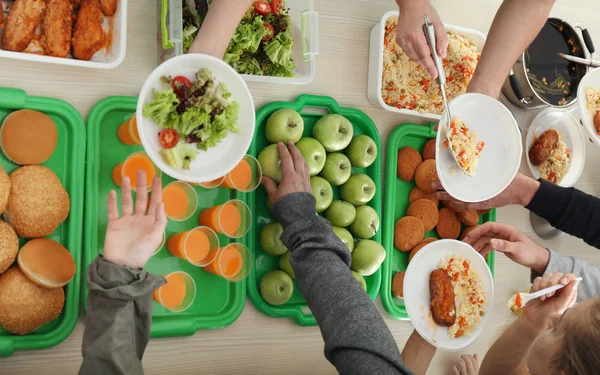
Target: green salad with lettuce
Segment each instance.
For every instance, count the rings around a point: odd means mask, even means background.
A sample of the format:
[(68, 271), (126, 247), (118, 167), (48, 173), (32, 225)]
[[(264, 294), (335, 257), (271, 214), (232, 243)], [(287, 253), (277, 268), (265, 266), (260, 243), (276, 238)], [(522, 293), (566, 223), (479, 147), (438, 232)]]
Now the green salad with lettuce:
[[(263, 1), (255, 1), (241, 21), (224, 56), (223, 60), (229, 64), (240, 74), (277, 77), (295, 77), (294, 70), (296, 65), (292, 57), (292, 51), (293, 41), (290, 29), (290, 20), (288, 9), (284, 7), (282, 0), (265, 0)], [(194, 0), (182, 0), (184, 7), (183, 19), (184, 23), (184, 52), (188, 52), (200, 28), (207, 10), (200, 6), (206, 1)]]
[(162, 130), (158, 135), (162, 149), (160, 153), (166, 163), (175, 168), (190, 169), (190, 164), (197, 156), (197, 150), (205, 150), (214, 147), (230, 133), (237, 133), (239, 129), (237, 124), (239, 109), (239, 104), (231, 99), (231, 94), (224, 83), (216, 84), (212, 72), (207, 69), (200, 69), (196, 75), (194, 83), (184, 76), (164, 77), (160, 80), (168, 87), (161, 91), (153, 91), (151, 101), (143, 105), (142, 113), (146, 117), (154, 120)]

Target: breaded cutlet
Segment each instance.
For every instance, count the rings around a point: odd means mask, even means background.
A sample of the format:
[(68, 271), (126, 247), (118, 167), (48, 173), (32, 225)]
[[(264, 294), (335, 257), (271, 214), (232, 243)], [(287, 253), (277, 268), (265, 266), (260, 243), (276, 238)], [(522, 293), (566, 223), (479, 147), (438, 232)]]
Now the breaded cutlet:
[(40, 287), (31, 282), (19, 269), (15, 266), (10, 268), (0, 276), (0, 326), (14, 334), (25, 335), (33, 331), (58, 317), (63, 309), (65, 297), (63, 288), (48, 289)]
[(53, 233), (56, 229), (68, 216), (70, 209), (70, 199), (67, 192), (54, 172), (43, 166), (33, 165), (19, 168), (13, 171), (10, 176), (12, 186), (5, 215), (5, 219), (11, 224), (19, 236), (25, 238), (35, 238), (48, 236)]

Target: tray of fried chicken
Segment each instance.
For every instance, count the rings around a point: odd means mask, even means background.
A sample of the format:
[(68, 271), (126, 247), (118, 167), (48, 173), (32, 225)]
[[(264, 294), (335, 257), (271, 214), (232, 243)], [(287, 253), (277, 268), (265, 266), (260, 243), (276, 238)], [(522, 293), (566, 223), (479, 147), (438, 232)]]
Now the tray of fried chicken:
[(117, 67), (125, 58), (126, 38), (127, 0), (2, 0), (2, 10), (0, 14), (0, 58), (7, 58), (102, 69), (111, 69)]

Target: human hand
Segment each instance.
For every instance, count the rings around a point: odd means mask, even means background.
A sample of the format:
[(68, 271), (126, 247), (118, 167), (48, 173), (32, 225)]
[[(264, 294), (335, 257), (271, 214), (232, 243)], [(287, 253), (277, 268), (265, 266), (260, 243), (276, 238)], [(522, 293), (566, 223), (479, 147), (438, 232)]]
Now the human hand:
[(310, 184), (310, 171), (306, 161), (296, 146), (290, 141), (287, 147), (282, 143), (278, 142), (278, 149), (281, 162), (282, 178), (278, 188), (276, 184), (270, 177), (263, 177), (262, 181), (270, 200), (273, 204), (279, 199), (287, 195), (299, 192), (312, 192)]
[[(469, 203), (458, 201), (444, 191), (440, 191), (436, 193), (439, 200), (448, 202), (449, 207), (457, 211), (478, 210), (486, 210), (494, 208), (498, 208), (513, 204), (518, 204), (526, 207), (531, 201), (539, 189), (541, 183), (520, 173), (518, 173), (508, 187), (498, 195), (488, 200), (476, 203)], [(442, 190), (441, 184), (437, 184), (436, 189)]]
[(410, 59), (424, 66), (433, 78), (437, 78), (438, 73), (433, 59), (423, 30), (424, 16), (427, 15), (431, 24), (435, 27), (437, 47), (436, 48), (438, 54), (442, 59), (446, 57), (448, 42), (446, 30), (437, 12), (431, 5), (428, 0), (410, 1), (399, 1), (398, 1), (400, 13), (398, 21), (396, 41)]
[(565, 285), (564, 288), (528, 302), (523, 309), (523, 314), (521, 318), (526, 322), (528, 326), (538, 332), (541, 332), (549, 327), (551, 316), (557, 314), (561, 315), (569, 308), (575, 304), (577, 297), (577, 289), (579, 281), (577, 280), (575, 275), (571, 274), (564, 275), (560, 273), (553, 274), (549, 273), (541, 277), (536, 278), (531, 288), (531, 293), (559, 284)]
[(538, 273), (543, 274), (549, 262), (549, 251), (518, 230), (514, 227), (509, 225), (491, 222), (487, 222), (469, 232), (463, 241), (472, 245), (474, 249), (480, 253), (484, 257), (492, 251), (496, 250), (504, 253), (507, 257), (515, 262), (532, 269)]
[(453, 375), (478, 375), (480, 366), (478, 359), (478, 355), (476, 352), (473, 356), (465, 354), (461, 355), (461, 358), (457, 362), (457, 363), (453, 368)]
[(160, 177), (155, 178), (152, 185), (152, 192), (149, 205), (148, 200), (146, 174), (140, 169), (137, 174), (137, 200), (135, 204), (135, 214), (130, 181), (128, 177), (123, 178), (121, 189), (122, 193), (122, 214), (120, 218), (116, 191), (112, 190), (109, 194), (107, 203), (108, 219), (104, 249), (104, 257), (110, 262), (133, 268), (143, 268), (160, 244), (167, 225), (167, 221), (162, 200), (162, 189)]

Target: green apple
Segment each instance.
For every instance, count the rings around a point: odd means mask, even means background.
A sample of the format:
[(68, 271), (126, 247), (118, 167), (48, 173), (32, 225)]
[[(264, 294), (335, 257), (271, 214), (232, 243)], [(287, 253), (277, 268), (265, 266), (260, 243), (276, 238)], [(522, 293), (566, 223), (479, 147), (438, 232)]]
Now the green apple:
[(262, 250), (267, 254), (273, 256), (279, 256), (285, 253), (287, 249), (281, 239), (281, 235), (283, 234), (283, 229), (280, 223), (270, 223), (263, 226), (260, 233), (260, 242)]
[(363, 276), (368, 276), (374, 274), (379, 268), (385, 259), (386, 255), (385, 249), (378, 243), (374, 241), (365, 239), (358, 241), (352, 254), (352, 263), (351, 268)]
[(277, 144), (273, 144), (264, 148), (259, 154), (257, 158), (261, 167), (263, 176), (271, 177), (277, 184), (281, 181), (281, 163), (277, 146)]
[(380, 224), (380, 220), (378, 214), (372, 207), (365, 205), (356, 208), (356, 218), (350, 226), (350, 231), (357, 237), (364, 239), (370, 239), (378, 232)]
[(286, 273), (280, 270), (274, 270), (264, 275), (260, 280), (259, 287), (262, 298), (271, 305), (281, 305), (289, 301), (293, 294), (294, 288), (292, 278)]
[(312, 138), (303, 138), (295, 144), (307, 162), (310, 171), (310, 175), (314, 176), (320, 173), (324, 166), (326, 161), (326, 153), (324, 147), (316, 139)]
[(340, 151), (347, 147), (351, 141), (353, 136), (353, 127), (349, 120), (338, 114), (329, 114), (319, 119), (313, 128), (312, 134), (325, 148), (329, 152), (333, 152)]
[(352, 173), (352, 166), (347, 156), (341, 153), (331, 153), (327, 155), (325, 164), (320, 174), (324, 178), (334, 186), (339, 186), (345, 183), (350, 177)]
[(366, 282), (362, 275), (355, 271), (352, 271), (353, 276), (354, 276), (361, 286), (365, 292), (367, 291), (367, 287)]
[(336, 236), (344, 243), (350, 252), (351, 253), (353, 252), (354, 248), (354, 239), (352, 235), (349, 231), (344, 228), (335, 226), (332, 226), (333, 231)]
[(289, 141), (295, 143), (299, 141), (302, 136), (304, 129), (304, 121), (300, 114), (294, 110), (289, 108), (283, 108), (271, 114), (267, 121), (265, 129), (265, 133), (267, 140), (271, 143), (283, 142), (285, 145)]
[(334, 200), (326, 211), (325, 214), (326, 219), (334, 226), (345, 227), (349, 226), (355, 220), (356, 214), (356, 208), (351, 204), (347, 202), (339, 200)]
[(377, 146), (372, 138), (365, 135), (360, 135), (353, 138), (353, 139), (345, 152), (353, 166), (360, 168), (365, 168), (371, 165), (376, 159), (378, 153)]
[(369, 202), (374, 197), (376, 190), (375, 182), (368, 176), (364, 174), (353, 174), (345, 184), (341, 186), (340, 191), (341, 199), (357, 206), (363, 205)]
[(312, 193), (316, 200), (316, 212), (319, 213), (324, 211), (331, 205), (333, 198), (333, 190), (330, 184), (322, 177), (315, 176), (310, 178)]
[(290, 277), (295, 278), (295, 274), (290, 262), (291, 251), (288, 251), (279, 257), (279, 265), (280, 269), (287, 273)]

